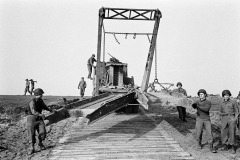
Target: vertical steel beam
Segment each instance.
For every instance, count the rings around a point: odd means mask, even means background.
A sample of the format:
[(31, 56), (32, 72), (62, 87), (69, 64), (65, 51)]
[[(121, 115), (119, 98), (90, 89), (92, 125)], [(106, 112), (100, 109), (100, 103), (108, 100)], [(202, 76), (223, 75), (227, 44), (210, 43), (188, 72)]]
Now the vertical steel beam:
[(98, 37), (97, 52), (97, 60), (96, 75), (96, 83), (95, 96), (99, 94), (99, 85), (100, 73), (101, 75), (100, 70), (100, 66), (101, 50), (101, 46), (102, 34), (103, 20), (105, 16), (105, 10), (104, 8), (100, 8), (99, 10), (99, 14), (98, 29)]
[(141, 89), (142, 92), (146, 92), (147, 90), (150, 76), (152, 64), (154, 53), (154, 51), (156, 46), (156, 42), (157, 36), (160, 20), (160, 19), (162, 16), (160, 10), (156, 9), (154, 17), (155, 21), (153, 32), (153, 33), (152, 37), (149, 51), (147, 60), (144, 73), (142, 82)]

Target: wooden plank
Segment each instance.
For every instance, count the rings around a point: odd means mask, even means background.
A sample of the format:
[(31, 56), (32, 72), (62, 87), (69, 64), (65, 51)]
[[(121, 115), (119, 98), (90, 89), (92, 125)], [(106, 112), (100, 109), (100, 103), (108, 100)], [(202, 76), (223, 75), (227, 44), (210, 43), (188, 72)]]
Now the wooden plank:
[[(180, 157), (184, 159), (184, 157), (190, 157), (189, 153), (184, 151), (176, 141), (160, 126), (154, 126), (150, 120), (143, 115), (135, 115), (130, 118), (126, 115), (118, 115), (112, 114), (104, 119), (102, 119), (94, 124), (81, 129), (80, 130), (81, 126), (74, 124), (68, 134), (64, 136), (66, 140), (62, 144), (54, 149), (51, 153), (50, 159), (53, 157), (58, 157), (55, 159), (66, 159), (70, 158), (81, 159), (91, 159), (91, 158), (104, 160), (107, 159), (148, 159), (154, 157), (156, 157), (152, 159), (157, 159), (162, 156), (173, 157)], [(110, 120), (114, 119), (116, 121), (114, 123)]]

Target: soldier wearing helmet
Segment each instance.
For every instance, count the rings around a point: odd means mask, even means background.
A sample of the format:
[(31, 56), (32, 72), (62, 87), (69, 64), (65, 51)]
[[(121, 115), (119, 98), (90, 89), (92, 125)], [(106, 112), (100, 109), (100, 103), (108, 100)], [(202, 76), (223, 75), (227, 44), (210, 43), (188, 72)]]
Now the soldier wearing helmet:
[(24, 80), (26, 81), (26, 84), (24, 92), (24, 97), (28, 91), (31, 95), (31, 93), (29, 89), (30, 83), (28, 79)]
[(87, 63), (88, 71), (89, 73), (87, 78), (92, 79), (90, 80), (94, 79), (91, 77), (92, 72), (92, 68), (95, 61), (96, 63), (96, 59), (94, 58), (95, 56), (95, 54), (91, 54), (93, 55), (88, 59)]
[(237, 102), (236, 100), (230, 99), (231, 93), (229, 90), (224, 90), (222, 93), (223, 100), (220, 104), (220, 108), (221, 124), (221, 141), (223, 146), (222, 146), (221, 150), (228, 150), (229, 148), (229, 152), (233, 154), (236, 152), (234, 148), (235, 140), (235, 138), (236, 124), (239, 113), (238, 109)]
[(29, 154), (31, 154), (35, 152), (35, 150), (34, 146), (36, 142), (35, 135), (36, 130), (38, 132), (38, 136), (39, 142), (38, 144), (41, 150), (45, 149), (45, 148), (42, 142), (46, 137), (46, 131), (44, 121), (43, 121), (45, 118), (44, 114), (42, 114), (42, 110), (46, 110), (51, 112), (55, 112), (55, 110), (53, 110), (47, 107), (45, 103), (43, 102), (42, 97), (44, 93), (44, 91), (40, 88), (38, 88), (34, 90), (34, 93), (35, 97), (29, 102), (29, 106), (27, 120), (27, 129), (29, 138), (30, 146)]
[(201, 145), (202, 140), (203, 126), (204, 126), (208, 134), (209, 138), (208, 142), (210, 145), (209, 147), (211, 152), (214, 153), (216, 153), (216, 149), (213, 146), (213, 137), (212, 133), (211, 124), (209, 113), (209, 111), (211, 107), (211, 102), (206, 99), (207, 95), (207, 94), (206, 90), (202, 89), (200, 89), (197, 93), (200, 99), (196, 101), (196, 102), (192, 104), (192, 108), (197, 109), (196, 128), (195, 126), (196, 132), (196, 136), (198, 143), (198, 148), (201, 149), (202, 147), (202, 143)]
[[(180, 121), (187, 122), (186, 119), (186, 108), (181, 106), (177, 106), (177, 111), (178, 109), (179, 118), (182, 120)], [(173, 92), (180, 94), (184, 96), (187, 96), (187, 94), (186, 90), (182, 88), (182, 84), (183, 83), (179, 82), (175, 85), (179, 88), (172, 91)]]

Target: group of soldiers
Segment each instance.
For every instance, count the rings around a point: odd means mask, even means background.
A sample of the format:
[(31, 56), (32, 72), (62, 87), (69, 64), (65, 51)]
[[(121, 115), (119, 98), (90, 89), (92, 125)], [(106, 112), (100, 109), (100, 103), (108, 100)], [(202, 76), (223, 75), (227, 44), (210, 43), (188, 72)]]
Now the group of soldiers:
[[(235, 139), (236, 129), (238, 121), (238, 118), (240, 110), (240, 91), (237, 97), (237, 100), (230, 98), (232, 95), (230, 91), (228, 90), (223, 90), (222, 93), (223, 100), (221, 101), (219, 106), (220, 112), (219, 114), (221, 123), (221, 139), (222, 147), (219, 149), (223, 151), (228, 151), (233, 154), (236, 152), (235, 147), (234, 149)], [(201, 89), (196, 93), (199, 97), (199, 99), (192, 104), (192, 107), (197, 110), (196, 125), (195, 127), (196, 137), (198, 144), (197, 143), (199, 149), (202, 149), (202, 141), (203, 127), (205, 127), (205, 129), (208, 134), (208, 140), (210, 151), (213, 153), (218, 153), (213, 145), (214, 140), (211, 127), (210, 112), (209, 112), (211, 108), (211, 102), (207, 99), (207, 95), (208, 95), (205, 89)], [(179, 112), (179, 117), (181, 121), (186, 122), (186, 108), (181, 106), (177, 106), (178, 114)], [(182, 83), (178, 81), (177, 85), (178, 89), (174, 90), (174, 92), (182, 93), (185, 97), (187, 94), (186, 90), (182, 88)], [(240, 127), (237, 128), (240, 129)]]
[[(38, 144), (41, 150), (45, 148), (42, 142), (46, 137), (46, 131), (44, 121), (45, 117), (41, 110), (46, 110), (52, 112), (56, 112), (56, 110), (50, 108), (43, 102), (42, 98), (44, 91), (40, 88), (34, 89), (34, 83), (35, 81), (26, 79), (26, 83), (25, 96), (28, 90), (30, 94), (34, 93), (35, 97), (29, 102), (29, 105), (27, 121), (27, 128), (30, 141), (30, 147), (29, 154), (35, 153), (35, 142), (36, 144), (35, 133), (37, 130), (38, 134)], [(222, 93), (223, 100), (221, 102), (219, 108), (220, 108), (221, 126), (221, 140), (222, 146), (219, 150), (229, 150), (229, 152), (233, 154), (236, 152), (234, 147), (235, 141), (235, 137), (237, 124), (240, 108), (240, 91), (237, 97), (237, 101), (231, 98), (231, 92), (228, 90), (223, 90)], [(214, 141), (212, 132), (210, 116), (211, 102), (207, 98), (207, 93), (205, 89), (200, 89), (197, 93), (199, 99), (192, 104), (192, 107), (197, 110), (196, 126), (195, 127), (197, 143), (198, 148), (202, 150), (202, 143), (203, 127), (208, 134), (208, 141), (210, 150), (213, 154), (217, 152), (213, 144)], [(186, 117), (186, 108), (181, 106), (177, 106), (179, 118), (182, 122), (187, 122)], [(88, 76), (89, 80), (93, 78), (91, 76), (93, 64), (96, 61), (93, 54), (89, 59), (87, 64), (89, 72)], [(79, 81), (78, 89), (80, 89), (80, 96), (83, 97), (85, 92), (86, 84), (82, 76), (80, 83)], [(177, 92), (182, 94), (187, 97), (187, 93), (185, 89), (182, 88), (182, 83), (178, 81), (177, 88), (172, 92)], [(31, 93), (29, 90), (29, 85), (31, 81)]]
[[(91, 80), (93, 80), (92, 75), (91, 77), (92, 73), (92, 70), (94, 66), (94, 62), (96, 62), (95, 55), (96, 54), (92, 54), (92, 56), (88, 59), (87, 64), (88, 72), (88, 76), (87, 78)], [(82, 77), (81, 80), (78, 85), (78, 89), (80, 89), (80, 97), (82, 98), (84, 96), (86, 87), (87, 87), (86, 80), (85, 82), (84, 77)]]
[[(32, 80), (34, 79), (27, 80), (29, 79), (24, 80), (26, 81), (26, 83), (24, 91), (24, 96), (25, 96), (27, 92), (32, 95), (34, 88), (35, 81), (37, 84), (37, 81)], [(31, 84), (31, 88), (30, 90), (30, 86)]]

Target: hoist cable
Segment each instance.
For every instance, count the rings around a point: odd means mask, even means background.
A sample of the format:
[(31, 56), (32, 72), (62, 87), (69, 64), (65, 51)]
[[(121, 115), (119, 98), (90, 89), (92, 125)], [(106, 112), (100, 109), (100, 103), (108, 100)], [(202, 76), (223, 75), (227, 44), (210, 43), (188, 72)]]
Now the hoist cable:
[(157, 39), (156, 39), (155, 52), (155, 79), (157, 79)]
[(105, 60), (105, 32), (104, 23), (103, 26), (103, 63)]
[(117, 39), (115, 33), (113, 33), (115, 39), (118, 44), (120, 44), (120, 43)]

